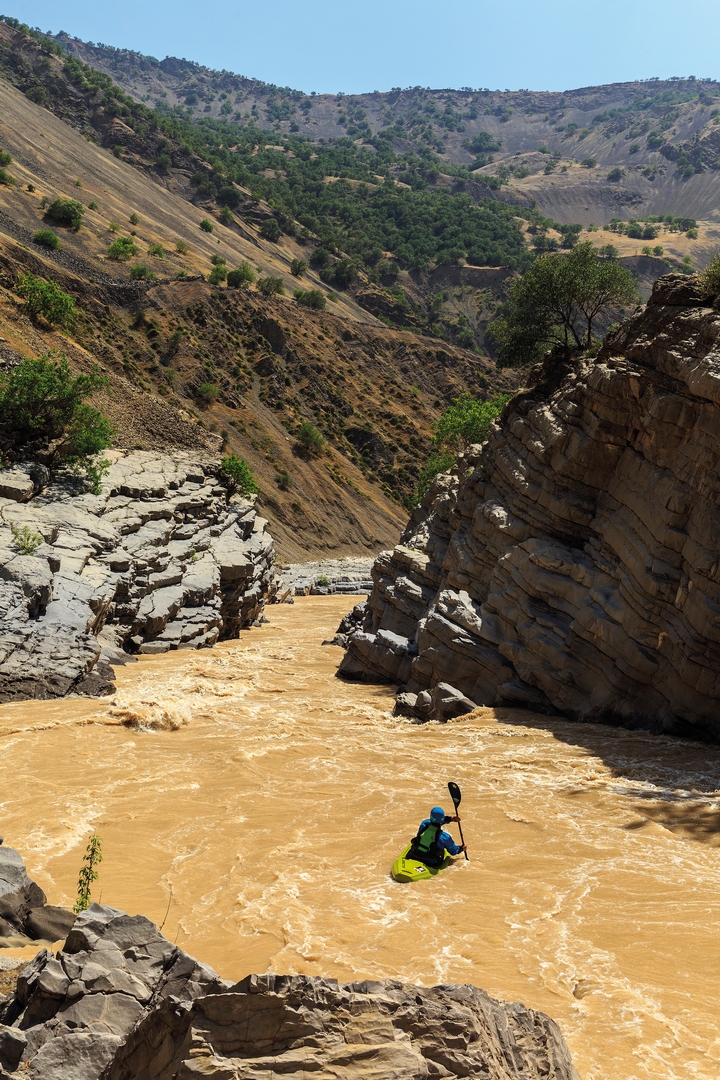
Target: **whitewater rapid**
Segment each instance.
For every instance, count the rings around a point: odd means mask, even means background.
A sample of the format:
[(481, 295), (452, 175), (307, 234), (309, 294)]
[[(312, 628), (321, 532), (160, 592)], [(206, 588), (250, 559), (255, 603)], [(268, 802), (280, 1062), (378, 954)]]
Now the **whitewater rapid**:
[[(716, 1080), (720, 1072), (720, 947), (716, 928), (720, 909), (720, 748), (515, 711), (485, 709), (447, 725), (416, 726), (392, 715), (393, 695), (389, 687), (349, 684), (333, 678), (341, 650), (323, 645), (348, 607), (347, 598), (315, 597), (268, 609), (270, 624), (208, 650), (146, 658), (119, 671), (114, 698), (0, 705), (0, 833), (25, 856), (29, 871), (55, 903), (72, 904), (83, 849), (91, 830), (102, 836), (104, 857), (93, 898), (165, 924), (164, 934), (230, 979), (265, 971), (357, 978), (396, 978), (422, 984), (467, 982), (549, 1013), (561, 1026), (584, 1080)], [(471, 857), (431, 881), (398, 886), (389, 876), (389, 865), (434, 803), (448, 803), (446, 781), (453, 779), (463, 789), (463, 826)]]

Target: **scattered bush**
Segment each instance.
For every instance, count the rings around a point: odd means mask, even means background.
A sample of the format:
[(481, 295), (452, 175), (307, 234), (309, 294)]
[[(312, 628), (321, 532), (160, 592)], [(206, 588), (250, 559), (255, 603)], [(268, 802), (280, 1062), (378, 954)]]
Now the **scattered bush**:
[(298, 258), (294, 258), (291, 263), (290, 270), (291, 274), (296, 277), (304, 275), (308, 268), (307, 262), (305, 260)]
[(165, 253), (164, 249), (162, 245), (158, 243), (148, 243), (148, 254), (159, 258), (165, 260)]
[(203, 232), (212, 233), (214, 227), (212, 222), (208, 219), (203, 219), (199, 226)]
[(293, 485), (292, 478), (287, 470), (283, 470), (277, 474), (275, 478), (278, 486), (282, 491), (287, 491), (291, 489)]
[(233, 225), (235, 219), (231, 210), (228, 206), (224, 206), (221, 210), (219, 215), (221, 222), (227, 226)]
[(139, 248), (130, 237), (122, 237), (113, 242), (109, 247), (107, 254), (109, 258), (115, 261), (127, 261), (139, 253)]
[(614, 183), (619, 182), (622, 178), (624, 174), (624, 170), (619, 167), (615, 167), (608, 173), (607, 180)]
[(116, 222), (110, 222), (108, 225), (108, 231), (109, 231), (115, 234), (120, 232), (121, 228), (120, 224)]
[(53, 325), (69, 329), (74, 323), (76, 315), (74, 302), (71, 296), (62, 291), (54, 281), (38, 278), (28, 273), (19, 275), (16, 290), (18, 294), (26, 300), (26, 309), (30, 315), (34, 317), (41, 316)]
[(17, 183), (16, 179), (7, 172), (5, 168), (0, 167), (0, 184), (8, 186), (15, 186)]
[(91, 905), (91, 887), (93, 882), (97, 880), (98, 874), (95, 868), (103, 859), (101, 851), (101, 840), (99, 836), (93, 834), (90, 838), (83, 861), (78, 880), (77, 899), (73, 907), (73, 911), (78, 914), (86, 910)]
[(706, 292), (708, 296), (714, 296), (720, 294), (720, 255), (718, 253), (703, 272), (699, 275), (699, 284)]
[(636, 154), (640, 149), (640, 143), (632, 143), (629, 148), (629, 154)]
[(129, 222), (135, 226), (139, 224), (140, 219), (137, 213), (133, 212), (129, 217)]
[(312, 456), (320, 454), (323, 450), (325, 445), (325, 439), (317, 428), (310, 421), (306, 421), (301, 424), (297, 434), (297, 442), (301, 450), (308, 455)]
[(85, 207), (77, 200), (57, 198), (47, 207), (46, 215), (49, 219), (57, 223), (70, 226), (77, 231), (81, 228), (85, 211)]
[(320, 574), (316, 579), (315, 584), (319, 587), (329, 587), (331, 583), (330, 578), (324, 574)]
[(60, 248), (60, 241), (58, 236), (51, 230), (40, 230), (33, 235), (34, 242), (50, 249), (57, 250)]
[(112, 430), (106, 416), (84, 403), (84, 399), (108, 383), (95, 368), (90, 375), (73, 376), (66, 358), (52, 354), (35, 359), (27, 359), (0, 377), (0, 438), (5, 445), (19, 448), (39, 440), (54, 445), (53, 464), (67, 464), (85, 471), (96, 489), (106, 463), (93, 460), (98, 453), (111, 444)]
[(4, 151), (0, 151), (0, 167), (7, 166), (12, 163), (12, 158), (10, 154)]
[(206, 407), (208, 407), (216, 402), (221, 389), (215, 384), (210, 382), (206, 382), (197, 387), (195, 391), (195, 396), (199, 403)]
[(210, 261), (213, 266), (224, 266), (226, 263), (226, 259), (218, 253), (214, 253), (211, 257)]
[(687, 230), (685, 234), (687, 238), (692, 239), (698, 239), (698, 228), (692, 228)]
[(88, 209), (94, 211), (98, 210), (98, 206), (97, 202), (93, 201), (91, 201), (88, 205)]
[(42, 535), (35, 533), (26, 525), (19, 527), (15, 524), (11, 522), (10, 527), (16, 548), (24, 555), (34, 555), (37, 549), (44, 541)]
[(229, 272), (227, 276), (227, 284), (234, 288), (245, 288), (251, 283), (255, 281), (255, 275), (250, 265), (247, 261), (243, 260), (236, 269)]
[(178, 240), (176, 243), (176, 251), (181, 254), (187, 254), (189, 250), (189, 246), (186, 242), (182, 240)]
[(155, 276), (154, 272), (148, 268), (145, 264), (137, 264), (131, 267), (130, 273), (132, 280), (154, 280)]
[(260, 235), (265, 239), (271, 242), (277, 242), (281, 235), (281, 229), (275, 218), (269, 218), (262, 224), (260, 231)]
[(260, 490), (254, 475), (246, 461), (233, 453), (223, 458), (220, 467), (220, 474), (229, 491), (244, 496), (259, 492)]
[(262, 294), (267, 297), (278, 294), (284, 294), (284, 284), (281, 278), (277, 277), (267, 276), (258, 280), (257, 287)]
[(582, 160), (580, 164), (584, 167), (589, 169), (597, 167), (597, 160), (593, 157), (587, 157)]
[(326, 306), (326, 296), (319, 290), (315, 289), (304, 291), (297, 288), (294, 292), (294, 298), (300, 305), (317, 310), (325, 310)]
[(228, 271), (224, 265), (216, 265), (208, 276), (208, 282), (212, 285), (219, 285), (228, 279)]
[(616, 258), (619, 253), (618, 248), (612, 244), (607, 244), (600, 247), (598, 251), (599, 256), (606, 258)]

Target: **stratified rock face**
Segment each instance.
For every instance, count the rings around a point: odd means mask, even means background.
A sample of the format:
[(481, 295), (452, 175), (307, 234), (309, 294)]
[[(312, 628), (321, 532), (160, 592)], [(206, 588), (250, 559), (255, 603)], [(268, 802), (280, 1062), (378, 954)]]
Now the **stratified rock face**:
[(138, 451), (110, 453), (111, 467), (102, 482), (102, 494), (72, 495), (58, 484), (31, 498), (33, 477), (20, 468), (10, 469), (0, 502), (0, 700), (59, 697), (69, 693), (100, 694), (112, 691), (110, 663), (124, 663), (132, 652), (157, 653), (171, 649), (208, 647), (220, 638), (237, 637), (241, 628), (257, 620), (274, 588), (272, 540), (250, 501), (228, 498), (226, 488), (219, 483), (216, 460), (180, 451), (171, 456)]
[(35, 940), (56, 941), (65, 938), (75, 919), (75, 915), (66, 909), (47, 905), (45, 895), (38, 885), (29, 878), (21, 855), (14, 849), (3, 845), (0, 837), (0, 938), (27, 938)]
[(442, 719), (461, 695), (479, 705), (523, 705), (542, 710), (559, 710), (576, 719), (605, 720), (686, 733), (695, 724), (720, 738), (720, 314), (692, 281), (670, 274), (657, 283), (650, 304), (609, 337), (596, 360), (585, 360), (510, 401), (485, 446), (472, 448), (451, 475), (439, 478), (411, 519), (398, 547), (379, 556), (373, 571), (375, 583), (363, 630), (353, 636), (339, 673), (349, 678), (384, 679), (406, 684), (398, 711)]
[(310, 1074), (320, 1080), (425, 1080), (429, 1077), (482, 1077), (493, 1080), (579, 1080), (560, 1032), (552, 1020), (519, 1004), (501, 1003), (472, 986), (421, 988), (390, 981), (340, 984), (333, 980), (300, 976), (250, 976), (233, 986), (165, 940), (152, 922), (95, 904), (77, 919), (63, 950), (54, 958), (45, 950), (21, 973), (16, 992), (0, 1009), (0, 1080), (21, 1076), (37, 1080), (181, 1080), (202, 1076), (219, 1080), (247, 1080), (280, 1075), (302, 1080)]

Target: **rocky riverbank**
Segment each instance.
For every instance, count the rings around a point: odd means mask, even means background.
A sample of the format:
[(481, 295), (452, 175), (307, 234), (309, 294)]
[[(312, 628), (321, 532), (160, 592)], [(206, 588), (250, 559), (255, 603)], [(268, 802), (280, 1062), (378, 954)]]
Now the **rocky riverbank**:
[(388, 681), (403, 685), (397, 711), (425, 719), (445, 719), (481, 705), (518, 705), (586, 720), (598, 720), (679, 733), (699, 730), (720, 739), (720, 445), (720, 369), (717, 356), (720, 319), (716, 298), (703, 295), (697, 280), (670, 274), (656, 282), (649, 304), (608, 337), (597, 359), (548, 360), (536, 386), (510, 400), (483, 447), (471, 447), (452, 473), (438, 479), (412, 516), (398, 547), (379, 556), (373, 568), (374, 588), (361, 626), (352, 632), (339, 674), (348, 678)]
[(45, 949), (19, 974), (16, 991), (0, 1001), (0, 1080), (11, 1080), (20, 1075), (39, 1080), (167, 1080), (199, 1076), (235, 1080), (267, 1075), (341, 1077), (350, 1080), (424, 1080), (429, 1077), (483, 1076), (495, 1080), (579, 1080), (559, 1028), (548, 1016), (515, 1003), (500, 1002), (470, 985), (424, 988), (391, 981), (341, 984), (335, 980), (304, 976), (251, 975), (233, 984), (167, 941), (150, 920), (96, 904), (77, 918), (61, 951), (55, 957)]
[(107, 454), (111, 464), (98, 494), (85, 493), (76, 478), (68, 473), (51, 482), (42, 466), (17, 467), (0, 471), (0, 702), (26, 698), (51, 698), (71, 694), (100, 695), (113, 692), (113, 664), (124, 664), (135, 654), (161, 653), (173, 649), (208, 647), (221, 638), (237, 637), (241, 629), (261, 619), (265, 602), (275, 594), (273, 543), (263, 519), (257, 515), (252, 501), (230, 495), (219, 474), (218, 458), (179, 450), (172, 455), (138, 451), (114, 451)]

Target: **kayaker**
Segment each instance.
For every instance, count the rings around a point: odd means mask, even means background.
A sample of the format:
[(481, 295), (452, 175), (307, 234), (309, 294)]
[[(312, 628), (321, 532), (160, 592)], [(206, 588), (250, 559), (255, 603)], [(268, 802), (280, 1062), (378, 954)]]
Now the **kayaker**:
[(457, 845), (450, 834), (442, 828), (444, 824), (461, 821), (459, 815), (447, 816), (442, 807), (436, 806), (431, 809), (430, 817), (422, 821), (408, 853), (407, 858), (419, 861), (430, 867), (436, 867), (441, 865), (445, 857), (445, 853), (454, 856), (461, 854), (465, 849), (465, 845)]

